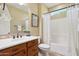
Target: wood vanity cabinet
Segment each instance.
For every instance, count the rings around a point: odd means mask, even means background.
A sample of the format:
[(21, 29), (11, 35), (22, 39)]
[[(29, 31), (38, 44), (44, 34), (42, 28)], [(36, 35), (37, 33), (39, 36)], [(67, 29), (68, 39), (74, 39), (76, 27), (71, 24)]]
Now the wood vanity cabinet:
[(0, 56), (8, 56), (12, 55), (12, 48), (6, 48), (8, 49), (4, 49), (0, 51)]
[(27, 54), (28, 52), (28, 56), (37, 56), (38, 54), (38, 40), (32, 40), (34, 41), (29, 41), (27, 44), (28, 49)]
[(13, 51), (12, 56), (23, 56), (27, 55), (27, 50), (26, 43), (22, 43), (24, 44), (17, 45), (13, 47), (12, 48), (12, 53)]
[(24, 44), (20, 44), (6, 49), (1, 50), (0, 52), (0, 56), (23, 56), (27, 55), (27, 51), (26, 53), (27, 50), (26, 43), (22, 43)]
[(38, 40), (36, 39), (22, 44), (21, 44), (8, 48), (1, 50), (0, 51), (0, 56), (37, 56), (38, 54)]

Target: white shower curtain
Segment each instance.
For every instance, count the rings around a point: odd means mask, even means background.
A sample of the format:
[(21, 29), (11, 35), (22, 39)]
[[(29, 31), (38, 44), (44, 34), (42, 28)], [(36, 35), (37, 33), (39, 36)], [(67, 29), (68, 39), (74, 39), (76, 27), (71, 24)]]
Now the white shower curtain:
[[(67, 43), (68, 48), (68, 52), (67, 50), (68, 54), (68, 55), (72, 56), (76, 56), (77, 55), (76, 51), (77, 52), (76, 50), (77, 46), (77, 41), (78, 41), (77, 37), (78, 37), (77, 29), (78, 15), (78, 9), (75, 5), (75, 7), (71, 7), (66, 9), (67, 11), (67, 15), (66, 19), (67, 23), (66, 23), (68, 27), (67, 26), (68, 30), (67, 28), (68, 31), (67, 38), (68, 36), (67, 41), (68, 45)], [(51, 34), (52, 33), (53, 33), (51, 29), (52, 25), (51, 22), (51, 18), (50, 14), (46, 14), (44, 15), (43, 16), (43, 39), (45, 43), (47, 43), (51, 44), (52, 43), (51, 39), (52, 41)], [(62, 24), (63, 26), (63, 23)], [(60, 34), (61, 34), (61, 33), (60, 32)], [(53, 36), (52, 35), (52, 37), (53, 37)], [(65, 41), (64, 40), (64, 42), (65, 42)], [(57, 43), (56, 42), (56, 44), (57, 44)], [(63, 43), (63, 45), (64, 45), (64, 44)]]
[(77, 6), (73, 6), (75, 7), (71, 7), (66, 10), (68, 10), (67, 13), (67, 18), (69, 21), (69, 31), (70, 29), (69, 34), (69, 40), (68, 43), (69, 41), (68, 47), (69, 45), (69, 51), (70, 55), (77, 55), (77, 50), (76, 52), (77, 46), (78, 34), (77, 30), (78, 18), (78, 10)]
[(45, 43), (49, 44), (50, 42), (49, 43), (50, 39), (50, 14), (47, 14), (43, 15), (43, 39), (44, 43)]

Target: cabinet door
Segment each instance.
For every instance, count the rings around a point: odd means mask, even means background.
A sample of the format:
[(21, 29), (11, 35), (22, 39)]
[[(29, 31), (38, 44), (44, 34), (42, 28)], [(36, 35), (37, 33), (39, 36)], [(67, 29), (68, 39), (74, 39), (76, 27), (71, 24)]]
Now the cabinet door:
[(6, 49), (0, 50), (0, 56), (11, 56), (12, 54), (12, 48), (8, 48)]
[(25, 48), (26, 44), (24, 43), (22, 44), (20, 44), (12, 47), (12, 51), (14, 52), (18, 52), (16, 51), (21, 50)]
[(18, 55), (22, 56), (26, 55), (26, 49), (27, 51), (26, 47), (26, 43), (24, 43), (13, 47), (12, 49), (13, 53), (14, 56), (18, 56)]
[(20, 51), (14, 54), (13, 56), (25, 56), (25, 51), (24, 50), (20, 50)]
[(27, 44), (27, 47), (31, 47), (35, 45), (38, 45), (38, 39), (34, 39), (36, 40), (29, 41)]
[(28, 56), (33, 56), (38, 55), (38, 49), (37, 45), (29, 48), (28, 49)]

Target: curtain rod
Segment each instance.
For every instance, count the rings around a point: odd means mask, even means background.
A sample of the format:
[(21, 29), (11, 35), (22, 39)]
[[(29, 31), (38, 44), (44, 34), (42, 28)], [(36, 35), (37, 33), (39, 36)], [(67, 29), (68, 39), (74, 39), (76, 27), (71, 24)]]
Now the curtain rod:
[(79, 4), (73, 4), (73, 5), (66, 7), (62, 8), (52, 11), (45, 13), (43, 14), (46, 14), (54, 12), (65, 9), (72, 7), (76, 5), (79, 5)]

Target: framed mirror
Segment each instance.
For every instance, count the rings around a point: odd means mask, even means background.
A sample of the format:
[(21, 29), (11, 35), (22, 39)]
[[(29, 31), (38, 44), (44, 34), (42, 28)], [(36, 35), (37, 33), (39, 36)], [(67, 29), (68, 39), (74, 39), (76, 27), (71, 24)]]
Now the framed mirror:
[(31, 22), (32, 27), (38, 27), (39, 25), (39, 20), (37, 15), (32, 13), (32, 17)]

